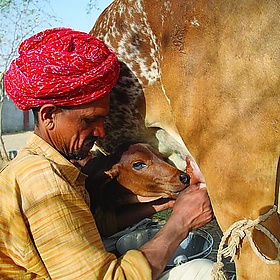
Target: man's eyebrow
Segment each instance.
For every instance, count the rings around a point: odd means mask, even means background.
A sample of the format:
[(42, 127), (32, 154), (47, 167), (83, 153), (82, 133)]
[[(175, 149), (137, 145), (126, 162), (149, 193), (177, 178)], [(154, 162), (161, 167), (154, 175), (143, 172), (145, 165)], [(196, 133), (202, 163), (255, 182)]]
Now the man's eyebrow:
[(107, 116), (101, 115), (97, 115), (93, 116), (81, 116), (81, 119), (84, 120), (93, 122), (98, 120), (99, 119), (103, 119)]

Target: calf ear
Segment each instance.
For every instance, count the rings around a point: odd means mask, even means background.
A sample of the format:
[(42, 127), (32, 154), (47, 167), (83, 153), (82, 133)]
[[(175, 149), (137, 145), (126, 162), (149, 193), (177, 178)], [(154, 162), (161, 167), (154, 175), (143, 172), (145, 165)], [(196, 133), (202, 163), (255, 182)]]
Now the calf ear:
[(115, 178), (119, 176), (119, 172), (120, 164), (115, 164), (110, 170), (103, 172), (112, 178)]

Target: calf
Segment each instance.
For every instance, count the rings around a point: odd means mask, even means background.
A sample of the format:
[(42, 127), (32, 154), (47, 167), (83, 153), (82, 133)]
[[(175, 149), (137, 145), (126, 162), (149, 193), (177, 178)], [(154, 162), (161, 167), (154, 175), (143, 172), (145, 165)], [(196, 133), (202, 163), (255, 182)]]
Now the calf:
[(148, 144), (138, 143), (134, 144), (125, 144), (120, 147), (113, 154), (106, 156), (96, 156), (87, 162), (82, 171), (89, 176), (86, 181), (86, 188), (89, 193), (91, 201), (91, 211), (94, 213), (97, 208), (107, 209), (142, 202), (146, 202), (162, 198), (176, 198), (179, 192), (188, 186), (190, 182), (190, 176), (184, 172), (179, 170), (165, 161), (161, 155)]

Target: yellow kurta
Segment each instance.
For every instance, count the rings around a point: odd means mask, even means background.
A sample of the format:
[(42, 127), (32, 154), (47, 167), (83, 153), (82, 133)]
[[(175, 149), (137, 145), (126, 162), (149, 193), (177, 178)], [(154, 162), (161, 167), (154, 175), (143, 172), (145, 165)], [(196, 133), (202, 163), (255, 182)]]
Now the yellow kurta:
[(51, 146), (34, 134), (25, 147), (21, 149), (16, 158), (0, 172), (0, 279), (146, 279), (151, 279), (151, 269), (145, 257), (140, 251), (134, 250), (128, 252), (119, 259), (114, 255), (106, 251), (103, 245), (94, 220), (88, 206), (88, 196), (84, 186), (85, 177), (80, 170), (67, 160)]

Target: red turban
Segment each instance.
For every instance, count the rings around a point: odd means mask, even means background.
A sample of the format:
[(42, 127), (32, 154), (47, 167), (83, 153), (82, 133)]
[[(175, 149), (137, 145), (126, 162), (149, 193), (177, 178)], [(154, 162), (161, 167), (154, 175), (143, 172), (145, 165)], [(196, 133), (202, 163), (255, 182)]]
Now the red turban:
[(114, 52), (107, 47), (102, 41), (86, 33), (66, 28), (55, 28), (43, 31), (22, 42), (18, 49), (19, 55), (11, 64), (4, 77), (4, 85), (7, 93), (19, 109), (24, 110), (28, 110), (33, 107), (39, 107), (47, 103), (51, 103), (60, 106), (73, 106), (88, 103), (101, 98), (113, 88), (117, 81), (119, 76), (120, 66), (117, 58)]

